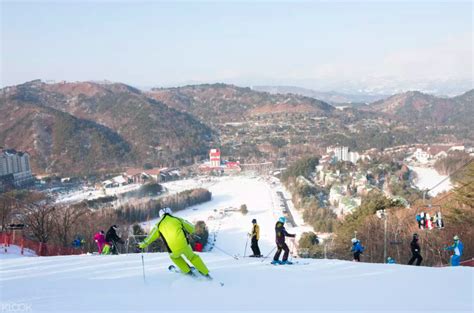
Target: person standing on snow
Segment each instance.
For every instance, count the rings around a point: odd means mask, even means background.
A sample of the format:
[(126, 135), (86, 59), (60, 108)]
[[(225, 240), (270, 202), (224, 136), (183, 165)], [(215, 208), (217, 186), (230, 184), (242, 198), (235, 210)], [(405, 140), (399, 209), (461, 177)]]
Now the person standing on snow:
[(183, 257), (187, 258), (196, 269), (204, 276), (210, 278), (208, 269), (200, 257), (194, 253), (187, 238), (187, 233), (192, 234), (195, 232), (195, 226), (183, 219), (173, 216), (170, 208), (164, 208), (159, 211), (160, 219), (152, 229), (149, 235), (139, 244), (139, 248), (143, 249), (159, 238), (162, 238), (169, 253), (171, 259), (184, 274), (193, 275), (190, 267)]
[(455, 235), (453, 239), (454, 241), (453, 245), (449, 246), (444, 249), (446, 251), (452, 251), (455, 253), (450, 257), (450, 262), (451, 266), (459, 266), (460, 264), (460, 260), (463, 253), (463, 243), (460, 241), (459, 236)]
[(104, 251), (105, 253), (103, 254), (110, 254), (109, 249), (111, 249), (111, 253), (115, 255), (118, 255), (117, 246), (118, 243), (123, 244), (125, 243), (124, 240), (117, 235), (117, 231), (119, 227), (116, 225), (112, 225), (109, 229), (106, 234), (105, 239), (109, 248), (105, 247)]
[(418, 240), (419, 242), (419, 237), (417, 233), (416, 232), (413, 236), (413, 238), (410, 244), (412, 254), (412, 258), (409, 260), (408, 265), (412, 265), (413, 264), (415, 260), (417, 260), (416, 264), (418, 267), (421, 263), (423, 259), (420, 253), (421, 251), (420, 244), (419, 246)]
[(256, 219), (253, 219), (252, 222), (253, 226), (252, 227), (251, 233), (249, 234), (251, 238), (251, 248), (253, 252), (253, 255), (250, 255), (250, 257), (260, 257), (262, 256), (258, 245), (258, 241), (260, 236), (260, 229), (258, 224), (257, 223)]
[[(289, 248), (285, 242), (285, 237), (291, 237), (293, 238), (297, 235), (293, 234), (289, 234), (286, 230), (284, 226), (285, 221), (286, 223), (286, 218), (281, 216), (275, 226), (277, 250), (271, 263), (274, 264), (292, 264), (292, 262), (288, 261), (289, 252)], [(281, 253), (284, 249), (284, 253), (282, 261), (278, 261)]]
[(360, 262), (360, 256), (363, 252), (365, 248), (361, 245), (360, 240), (359, 240), (356, 238), (352, 238), (351, 243), (352, 241), (352, 247), (351, 252), (353, 252), (353, 260), (359, 262)]
[(101, 254), (104, 246), (106, 242), (105, 237), (105, 232), (102, 230), (99, 231), (99, 232), (94, 235), (94, 240), (96, 243), (98, 247), (98, 253)]

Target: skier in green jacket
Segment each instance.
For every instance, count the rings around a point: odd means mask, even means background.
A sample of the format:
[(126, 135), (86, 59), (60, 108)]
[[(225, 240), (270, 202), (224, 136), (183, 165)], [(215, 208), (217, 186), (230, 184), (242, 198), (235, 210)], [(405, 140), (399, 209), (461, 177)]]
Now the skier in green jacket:
[(186, 257), (197, 270), (204, 276), (209, 277), (209, 270), (198, 255), (194, 253), (187, 238), (186, 233), (192, 234), (196, 231), (194, 225), (183, 219), (173, 216), (170, 208), (165, 208), (160, 210), (159, 215), (161, 218), (153, 228), (148, 236), (139, 244), (139, 248), (143, 249), (145, 248), (160, 237), (162, 238), (170, 254), (171, 260), (178, 266), (182, 273), (186, 274), (193, 275), (190, 267), (183, 257)]

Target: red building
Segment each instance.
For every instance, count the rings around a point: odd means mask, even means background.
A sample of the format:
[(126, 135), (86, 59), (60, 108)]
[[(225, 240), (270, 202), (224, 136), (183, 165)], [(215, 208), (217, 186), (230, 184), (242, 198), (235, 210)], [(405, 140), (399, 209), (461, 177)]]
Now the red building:
[(216, 148), (217, 149), (211, 149), (209, 153), (210, 163), (210, 167), (220, 167), (221, 163), (221, 158), (220, 149)]

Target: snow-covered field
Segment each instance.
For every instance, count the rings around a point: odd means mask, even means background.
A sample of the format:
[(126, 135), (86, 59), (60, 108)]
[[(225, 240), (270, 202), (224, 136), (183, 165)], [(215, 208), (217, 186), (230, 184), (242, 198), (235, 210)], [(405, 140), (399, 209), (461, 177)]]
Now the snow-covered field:
[[(357, 263), (335, 260), (299, 260), (300, 264), (289, 266), (274, 266), (269, 264), (270, 259), (264, 260), (241, 257), (237, 260), (216, 249), (201, 255), (214, 277), (213, 282), (195, 280), (166, 270), (171, 261), (166, 253), (144, 253), (146, 280), (143, 279), (141, 254), (127, 254), (116, 256), (106, 256), (94, 255), (0, 259), (0, 311), (7, 312), (57, 312), (270, 312), (450, 312), (473, 312), (473, 269), (464, 267), (454, 268), (433, 268), (393, 265)], [(203, 187), (209, 188), (213, 194), (213, 201), (176, 213), (192, 221), (204, 219), (216, 241), (216, 246), (233, 255), (243, 255), (248, 232), (251, 227), (251, 219), (256, 217), (261, 227), (262, 236), (260, 244), (263, 255), (269, 253), (274, 245), (274, 222), (282, 213), (275, 191), (284, 191), (281, 185), (270, 178), (248, 178), (239, 176), (218, 178), (202, 183)], [(172, 192), (194, 187), (200, 183), (197, 179), (168, 183), (167, 188)], [(301, 217), (289, 202), (298, 227), (287, 229), (291, 232), (301, 233), (309, 227), (302, 225)], [(238, 208), (245, 203), (249, 212), (246, 216), (228, 209)]]
[(56, 203), (74, 203), (79, 202), (85, 200), (91, 200), (106, 196), (110, 196), (119, 195), (140, 188), (141, 184), (132, 184), (128, 185), (111, 188), (97, 189), (91, 187), (87, 188), (86, 187), (82, 188), (75, 189), (69, 192), (59, 195), (56, 199)]
[[(440, 182), (448, 176), (440, 175), (434, 168), (428, 167), (410, 167), (410, 169), (414, 171), (417, 175), (417, 179), (414, 184), (421, 190), (431, 188)], [(447, 179), (428, 193), (432, 196), (436, 196), (439, 193), (446, 191), (449, 191), (453, 187), (449, 179)]]
[[(215, 278), (214, 282), (201, 281), (169, 272), (166, 267), (171, 263), (167, 255), (162, 253), (145, 254), (146, 281), (143, 280), (140, 253), (116, 256), (74, 256), (13, 259), (0, 261), (1, 306), (16, 304), (25, 306), (31, 312), (197, 312), (351, 312), (473, 312), (473, 269), (465, 267), (451, 268), (432, 268), (397, 265), (369, 264), (332, 260), (310, 260), (308, 265), (275, 266), (252, 259), (235, 260), (217, 252), (201, 254)], [(216, 281), (222, 281), (225, 286), (221, 286)]]

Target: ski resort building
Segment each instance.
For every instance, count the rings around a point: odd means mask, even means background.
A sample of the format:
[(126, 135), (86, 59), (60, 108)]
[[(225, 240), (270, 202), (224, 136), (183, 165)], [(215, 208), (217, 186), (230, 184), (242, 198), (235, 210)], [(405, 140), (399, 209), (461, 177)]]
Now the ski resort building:
[(209, 161), (204, 163), (199, 166), (199, 170), (203, 172), (216, 172), (221, 174), (224, 173), (230, 174), (233, 173), (239, 173), (242, 169), (239, 161), (235, 162), (223, 160), (221, 158), (221, 154), (220, 149), (216, 148), (217, 149), (211, 149), (209, 153)]
[(20, 187), (28, 185), (33, 183), (34, 179), (31, 171), (29, 157), (29, 153), (17, 151), (13, 149), (3, 149), (0, 153), (0, 180), (4, 186)]
[(210, 165), (212, 167), (219, 167), (221, 164), (221, 158), (220, 149), (211, 149), (209, 153)]

